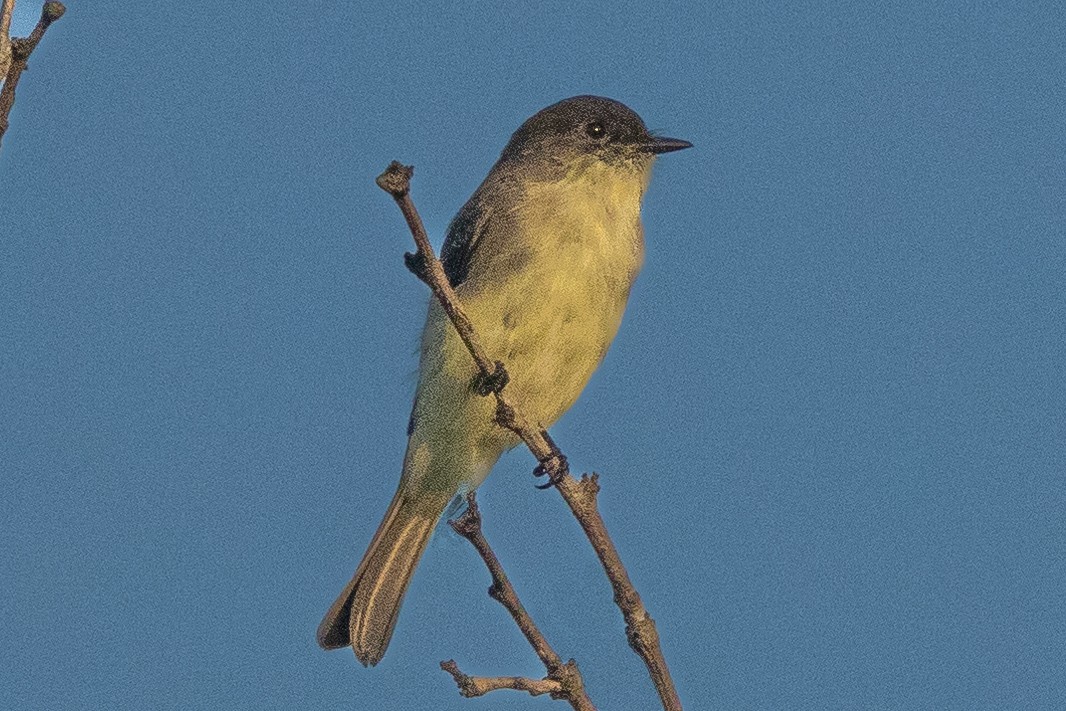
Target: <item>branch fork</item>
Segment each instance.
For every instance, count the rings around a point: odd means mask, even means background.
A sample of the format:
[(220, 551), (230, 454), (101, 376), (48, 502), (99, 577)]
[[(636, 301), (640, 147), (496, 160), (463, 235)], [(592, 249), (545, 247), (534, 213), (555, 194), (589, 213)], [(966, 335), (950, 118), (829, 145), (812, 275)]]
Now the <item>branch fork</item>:
[(464, 697), (480, 696), (497, 689), (511, 689), (528, 692), (532, 695), (548, 694), (554, 699), (567, 701), (575, 711), (596, 711), (584, 689), (584, 681), (573, 658), (564, 663), (522, 605), (498, 558), (485, 537), (482, 528), (482, 521), (475, 493), (467, 494), (467, 508), (460, 517), (448, 522), (452, 529), (475, 547), (490, 573), (493, 582), (488, 591), (489, 596), (505, 607), (549, 673), (541, 680), (522, 677), (472, 677), (461, 672), (453, 659), (441, 663), (441, 668), (452, 675)]

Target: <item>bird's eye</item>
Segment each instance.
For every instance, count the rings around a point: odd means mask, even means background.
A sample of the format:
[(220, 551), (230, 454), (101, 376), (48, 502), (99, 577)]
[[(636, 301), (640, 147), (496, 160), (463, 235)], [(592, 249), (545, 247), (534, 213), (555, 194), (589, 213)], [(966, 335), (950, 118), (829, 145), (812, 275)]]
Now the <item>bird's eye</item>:
[(600, 122), (591, 122), (586, 127), (586, 132), (591, 138), (598, 139), (602, 139), (606, 134), (606, 130)]

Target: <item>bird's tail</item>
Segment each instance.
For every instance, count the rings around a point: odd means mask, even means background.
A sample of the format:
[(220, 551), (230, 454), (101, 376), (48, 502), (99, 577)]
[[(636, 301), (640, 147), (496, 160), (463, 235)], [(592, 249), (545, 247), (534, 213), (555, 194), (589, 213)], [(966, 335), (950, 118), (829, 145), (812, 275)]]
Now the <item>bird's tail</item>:
[(351, 646), (362, 665), (373, 666), (381, 660), (390, 641), (403, 598), (415, 569), (431, 535), (451, 497), (431, 492), (420, 492), (416, 495), (406, 494), (400, 487), (352, 579), (333, 604), (318, 627), (317, 639), (320, 646), (329, 649)]

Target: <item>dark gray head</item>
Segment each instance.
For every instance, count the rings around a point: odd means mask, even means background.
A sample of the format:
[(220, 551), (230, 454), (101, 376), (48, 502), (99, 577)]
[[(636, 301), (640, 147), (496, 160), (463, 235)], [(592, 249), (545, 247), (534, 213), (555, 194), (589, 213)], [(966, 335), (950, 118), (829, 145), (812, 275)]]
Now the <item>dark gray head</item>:
[(653, 136), (638, 115), (622, 103), (603, 97), (584, 95), (566, 99), (543, 109), (527, 120), (512, 136), (501, 157), (503, 161), (542, 158), (562, 160), (583, 156), (593, 157), (610, 163), (649, 162), (654, 155), (690, 147), (690, 143), (683, 140)]

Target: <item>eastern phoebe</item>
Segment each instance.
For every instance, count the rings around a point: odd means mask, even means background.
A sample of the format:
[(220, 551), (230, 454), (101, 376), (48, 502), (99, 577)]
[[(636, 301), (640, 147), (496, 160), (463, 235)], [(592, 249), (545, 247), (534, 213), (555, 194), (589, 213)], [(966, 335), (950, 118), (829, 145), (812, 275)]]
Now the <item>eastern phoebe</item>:
[[(506, 389), (530, 420), (547, 429), (574, 403), (603, 358), (619, 326), (631, 287), (644, 259), (640, 205), (656, 155), (691, 147), (687, 141), (651, 135), (638, 115), (620, 102), (593, 96), (577, 96), (552, 105), (533, 115), (515, 132), (486, 179), (452, 221), (441, 255), (443, 266), (489, 356), (505, 363), (510, 379)], [(516, 435), (494, 423), (495, 402), (474, 392), (476, 366), (436, 299), (432, 298), (422, 336), (419, 381), (408, 429), (409, 439), (398, 491), (354, 575), (322, 620), (316, 638), (326, 650), (350, 645), (361, 664), (374, 666), (385, 654), (408, 583), (432, 533), (451, 499), (480, 485), (503, 452), (520, 442)]]

